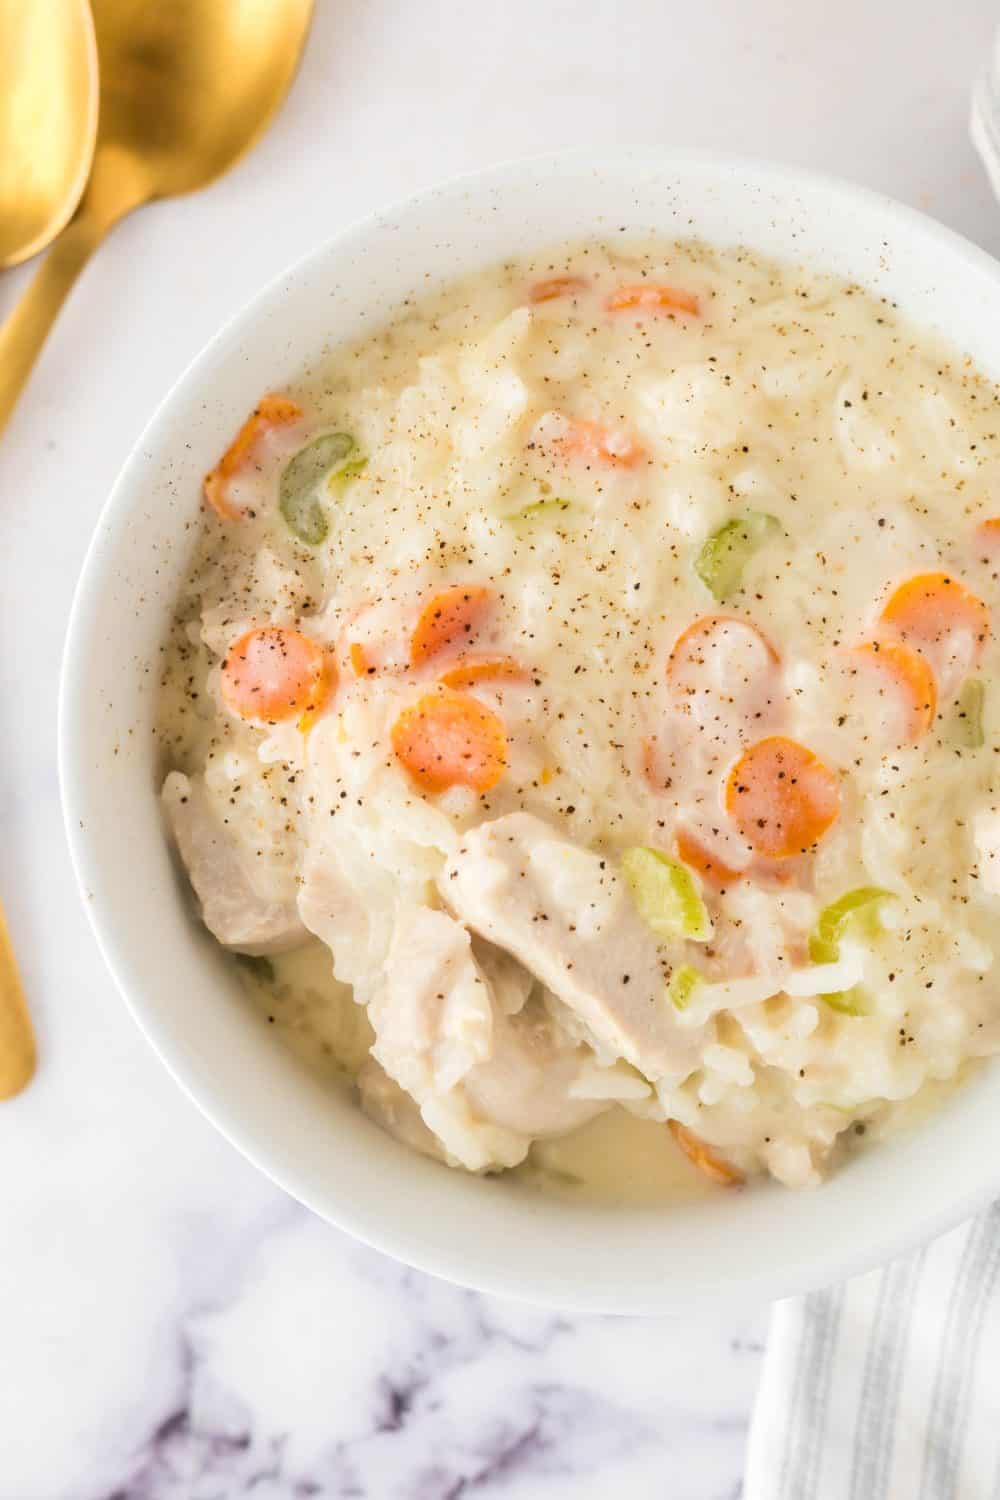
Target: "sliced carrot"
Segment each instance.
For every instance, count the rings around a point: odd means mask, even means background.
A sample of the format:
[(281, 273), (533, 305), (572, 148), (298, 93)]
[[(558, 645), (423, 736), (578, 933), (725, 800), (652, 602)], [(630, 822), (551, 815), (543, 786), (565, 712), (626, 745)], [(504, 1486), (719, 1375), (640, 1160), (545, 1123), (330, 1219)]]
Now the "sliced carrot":
[(349, 648), (349, 658), (352, 669), (356, 677), (361, 677), (367, 674), (370, 668), (364, 646), (358, 642), (351, 642)]
[(981, 649), (989, 635), (990, 611), (983, 601), (956, 578), (944, 571), (913, 575), (894, 590), (881, 612), (881, 621), (897, 635), (924, 653), (936, 665), (936, 658), (952, 653), (963, 637), (967, 640), (969, 665)]
[(678, 311), (695, 316), (700, 312), (700, 303), (696, 294), (668, 285), (643, 282), (621, 286), (609, 295), (606, 304), (609, 311), (634, 310), (644, 310), (669, 313)]
[(448, 587), (432, 595), (423, 606), (411, 636), (410, 659), (412, 665), (419, 665), (444, 648), (454, 643), (468, 642), (494, 596), (493, 591), (483, 586), (456, 584)]
[(482, 682), (499, 680), (524, 681), (530, 676), (527, 671), (515, 658), (501, 656), (491, 657), (468, 657), (461, 657), (439, 677), (439, 681), (444, 686), (455, 689), (465, 689)]
[(668, 659), (667, 668), (667, 679), (681, 691), (692, 691), (691, 686), (684, 683), (685, 674), (693, 668), (699, 675), (709, 665), (712, 654), (723, 649), (731, 649), (735, 641), (757, 642), (772, 665), (777, 665), (779, 661), (777, 653), (766, 637), (751, 622), (730, 615), (706, 615), (698, 618), (685, 628), (675, 642)]
[(707, 884), (716, 889), (723, 889), (743, 879), (742, 873), (727, 866), (707, 849), (696, 837), (684, 828), (678, 828), (675, 835), (676, 848), (678, 856), (682, 862), (697, 872)]
[(204, 478), (203, 487), (206, 500), (221, 518), (231, 520), (239, 518), (241, 513), (232, 503), (227, 494), (228, 482), (250, 459), (254, 448), (262, 436), (273, 427), (287, 425), (299, 420), (303, 414), (298, 404), (289, 398), (274, 394), (264, 396), (251, 414), (246, 420), (218, 463)]
[(782, 701), (781, 675), (777, 653), (763, 634), (750, 622), (726, 615), (709, 615), (695, 620), (677, 639), (668, 658), (666, 673), (668, 686), (682, 713), (689, 715), (714, 737), (744, 736), (756, 726), (758, 733), (772, 722)]
[(713, 1181), (724, 1186), (740, 1186), (745, 1180), (744, 1176), (713, 1149), (677, 1120), (672, 1119), (667, 1122), (672, 1135), (680, 1147), (697, 1168)]
[(554, 445), (564, 457), (591, 462), (599, 462), (617, 467), (634, 468), (645, 456), (645, 450), (626, 434), (617, 429), (610, 429), (597, 422), (571, 419), (568, 429), (557, 438)]
[(785, 736), (770, 736), (748, 747), (733, 766), (726, 781), (725, 804), (744, 838), (760, 854), (771, 859), (784, 859), (810, 851), (839, 817), (840, 791), (837, 775), (807, 747)]
[(854, 654), (862, 660), (868, 670), (872, 671), (898, 695), (906, 710), (905, 738), (909, 741), (916, 741), (931, 728), (936, 714), (937, 692), (934, 676), (928, 664), (920, 653), (904, 642), (884, 641), (865, 642), (856, 648)]
[(485, 793), (498, 783), (507, 765), (507, 740), (504, 725), (498, 716), (471, 695), (444, 688), (423, 696), (399, 715), (391, 729), (391, 743), (396, 756), (418, 784), (429, 792), (442, 792), (455, 785), (467, 786), (480, 793)]
[(578, 275), (567, 274), (556, 276), (536, 282), (529, 290), (529, 301), (534, 304), (543, 303), (567, 295), (585, 291), (589, 286), (588, 279)]
[(326, 701), (334, 685), (333, 671), (322, 645), (294, 628), (272, 626), (249, 630), (229, 648), (221, 669), (221, 694), (226, 705), (240, 717), (276, 723), (302, 713), (315, 716)]

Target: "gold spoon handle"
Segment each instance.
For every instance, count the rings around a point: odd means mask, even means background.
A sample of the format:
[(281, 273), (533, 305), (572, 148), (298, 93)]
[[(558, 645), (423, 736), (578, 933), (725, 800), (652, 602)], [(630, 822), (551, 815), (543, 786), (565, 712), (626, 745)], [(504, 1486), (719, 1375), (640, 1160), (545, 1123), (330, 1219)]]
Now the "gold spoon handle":
[(0, 330), (0, 432), (4, 429), (56, 317), (81, 270), (109, 230), (126, 213), (149, 197), (148, 186), (140, 166), (128, 155), (114, 148), (104, 148), (96, 155), (91, 179), (76, 215), (48, 253), (32, 281)]
[(66, 230), (48, 254), (28, 287), (0, 330), (0, 432), (5, 427), (49, 332), (65, 299), (96, 244), (92, 237), (83, 233), (84, 225), (75, 220)]
[[(101, 235), (95, 236), (85, 219), (74, 220), (51, 251), (0, 332), (0, 432), (7, 421), (62, 304)], [(4, 915), (0, 907), (0, 1101), (12, 1097), (25, 1087), (34, 1072), (36, 1052), (34, 1035)]]
[(36, 1053), (35, 1040), (2, 908), (0, 906), (0, 1100), (10, 1098), (24, 1088), (34, 1072)]

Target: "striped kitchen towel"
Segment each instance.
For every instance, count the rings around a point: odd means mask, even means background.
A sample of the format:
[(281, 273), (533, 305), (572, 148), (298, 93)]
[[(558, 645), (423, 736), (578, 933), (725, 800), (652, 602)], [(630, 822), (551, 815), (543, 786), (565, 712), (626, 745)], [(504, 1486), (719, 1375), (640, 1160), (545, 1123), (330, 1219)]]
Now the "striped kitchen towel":
[(843, 1285), (775, 1304), (748, 1452), (744, 1500), (1000, 1500), (1000, 1209), (1000, 1205), (911, 1255)]

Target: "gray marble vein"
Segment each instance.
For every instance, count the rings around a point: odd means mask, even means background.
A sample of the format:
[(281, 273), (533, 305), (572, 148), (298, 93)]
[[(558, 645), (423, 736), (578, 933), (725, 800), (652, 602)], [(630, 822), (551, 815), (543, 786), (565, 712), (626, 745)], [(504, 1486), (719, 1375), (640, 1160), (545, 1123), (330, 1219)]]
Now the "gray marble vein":
[(262, 1237), (228, 1298), (185, 1314), (178, 1329), (176, 1398), (125, 1462), (119, 1482), (92, 1500), (296, 1500), (299, 1496), (376, 1497), (380, 1500), (456, 1500), (460, 1497), (602, 1496), (619, 1491), (638, 1498), (660, 1495), (668, 1478), (672, 1496), (711, 1500), (734, 1494), (745, 1435), (746, 1415), (761, 1349), (761, 1315), (748, 1317), (738, 1329), (644, 1319), (568, 1318), (450, 1288), (359, 1248), (302, 1213)]

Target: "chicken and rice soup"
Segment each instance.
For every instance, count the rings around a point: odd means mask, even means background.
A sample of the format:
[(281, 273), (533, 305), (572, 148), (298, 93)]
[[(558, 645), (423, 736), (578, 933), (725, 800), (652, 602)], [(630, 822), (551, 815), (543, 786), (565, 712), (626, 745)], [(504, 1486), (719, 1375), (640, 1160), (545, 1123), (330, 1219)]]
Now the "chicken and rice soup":
[(864, 1133), (878, 1137), (1000, 1047), (1000, 799), (997, 794), (997, 647), (991, 618), (1000, 556), (999, 393), (965, 360), (863, 289), (741, 251), (662, 243), (577, 246), (495, 269), (405, 306), (396, 320), (285, 391), (266, 393), (205, 481), (205, 521), (165, 655), (161, 719), (166, 816), (207, 928), (245, 962), (248, 986), (280, 1030), (354, 1079), (362, 1107), (412, 1147), (474, 1172), (548, 1165), (554, 1178), (625, 1182), (639, 1157), (656, 1181), (733, 1185), (765, 1172), (794, 1187), (816, 1183)]

